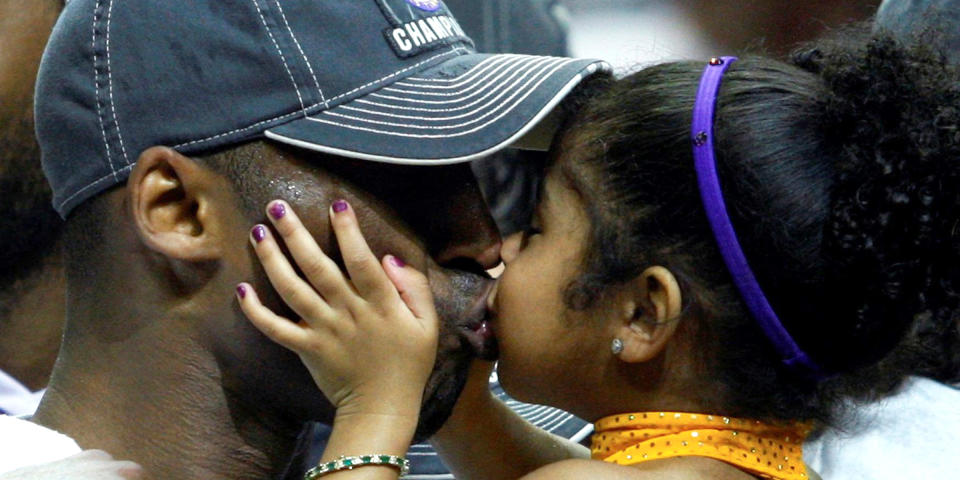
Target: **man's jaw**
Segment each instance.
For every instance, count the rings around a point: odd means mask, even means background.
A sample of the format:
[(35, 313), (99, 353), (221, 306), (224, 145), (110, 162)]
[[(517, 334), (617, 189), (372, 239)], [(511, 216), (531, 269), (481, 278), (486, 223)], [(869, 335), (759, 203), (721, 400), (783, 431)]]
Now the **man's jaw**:
[(441, 281), (438, 277), (436, 286), (442, 285), (441, 290), (434, 290), (438, 311), (446, 326), (441, 328), (436, 365), (425, 390), (420, 422), (416, 435), (417, 439), (425, 439), (438, 430), (452, 412), (453, 407), (466, 382), (469, 367), (475, 357), (490, 358), (496, 356), (495, 344), (491, 344), (485, 324), (487, 317), (486, 298), (493, 284), (489, 276), (458, 270), (447, 270), (448, 277)]

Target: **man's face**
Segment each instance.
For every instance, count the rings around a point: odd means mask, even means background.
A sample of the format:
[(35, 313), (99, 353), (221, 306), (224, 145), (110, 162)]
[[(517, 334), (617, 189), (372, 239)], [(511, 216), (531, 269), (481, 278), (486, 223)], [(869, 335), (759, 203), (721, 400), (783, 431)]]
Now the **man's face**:
[[(483, 354), (482, 338), (474, 332), (486, 314), (485, 297), (492, 282), (483, 271), (499, 262), (499, 235), (484, 203), (468, 164), (439, 167), (398, 166), (308, 153), (301, 150), (267, 146), (258, 160), (263, 170), (255, 202), (260, 211), (250, 221), (248, 227), (264, 220), (262, 209), (270, 199), (281, 198), (289, 202), (325, 251), (334, 259), (339, 257), (327, 214), (330, 203), (341, 198), (348, 200), (356, 211), (364, 234), (374, 253), (380, 256), (390, 253), (399, 257), (427, 274), (441, 319), (440, 339), (436, 365), (426, 389), (419, 436), (430, 435), (446, 419), (463, 385), (467, 366), (476, 354)], [(251, 262), (253, 284), (263, 295), (265, 304), (290, 318), (296, 318), (274, 293), (250, 249), (244, 245), (246, 261)], [(306, 375), (306, 369), (297, 364), (295, 376)], [(312, 396), (317, 397), (319, 393), (314, 386)]]

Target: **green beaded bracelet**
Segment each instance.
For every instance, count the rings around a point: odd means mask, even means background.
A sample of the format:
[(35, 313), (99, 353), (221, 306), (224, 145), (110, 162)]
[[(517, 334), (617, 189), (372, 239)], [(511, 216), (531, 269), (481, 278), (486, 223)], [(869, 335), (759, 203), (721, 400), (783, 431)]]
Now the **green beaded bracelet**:
[(409, 462), (406, 458), (394, 455), (363, 455), (361, 456), (341, 456), (336, 460), (321, 464), (307, 471), (304, 477), (305, 480), (314, 480), (326, 474), (337, 471), (344, 470), (352, 470), (353, 468), (374, 465), (381, 465), (394, 467), (399, 470), (399, 475), (402, 476), (409, 472)]

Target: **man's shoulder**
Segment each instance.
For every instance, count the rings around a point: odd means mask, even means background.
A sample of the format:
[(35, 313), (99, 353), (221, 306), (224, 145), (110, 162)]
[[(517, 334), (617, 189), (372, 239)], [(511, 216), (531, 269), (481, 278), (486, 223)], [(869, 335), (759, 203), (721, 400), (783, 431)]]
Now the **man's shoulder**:
[(0, 415), (0, 473), (9, 471), (28, 466), (55, 461), (78, 453), (82, 450), (73, 439), (63, 434), (22, 418)]

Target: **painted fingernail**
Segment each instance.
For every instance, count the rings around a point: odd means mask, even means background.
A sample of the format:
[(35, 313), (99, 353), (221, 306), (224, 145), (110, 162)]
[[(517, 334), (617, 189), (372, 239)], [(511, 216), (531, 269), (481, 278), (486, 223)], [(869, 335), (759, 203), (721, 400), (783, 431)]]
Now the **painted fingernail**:
[(247, 293), (247, 289), (245, 285), (241, 284), (236, 287), (237, 296), (238, 295), (240, 299), (244, 299)]
[(252, 230), (252, 235), (255, 241), (258, 243), (262, 242), (266, 237), (267, 234), (266, 229), (263, 225), (256, 225)]
[(279, 201), (275, 201), (268, 209), (269, 214), (275, 219), (278, 220), (282, 218), (286, 215), (286, 209), (284, 203)]
[(336, 213), (340, 213), (348, 209), (348, 203), (344, 200), (338, 200), (333, 203), (332, 207), (334, 212)]
[(389, 261), (391, 263), (395, 266), (399, 268), (403, 268), (407, 265), (406, 264), (403, 260), (395, 256), (391, 255)]

